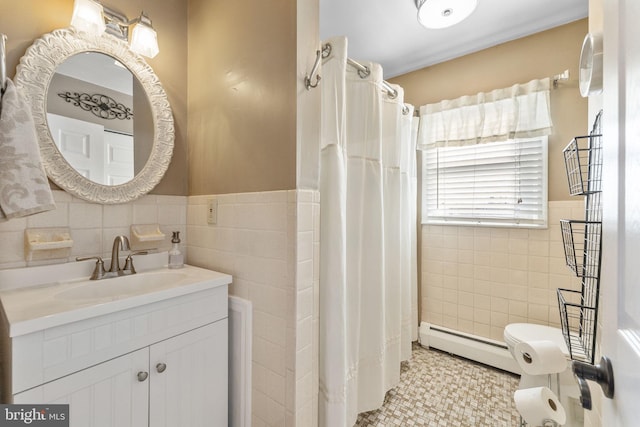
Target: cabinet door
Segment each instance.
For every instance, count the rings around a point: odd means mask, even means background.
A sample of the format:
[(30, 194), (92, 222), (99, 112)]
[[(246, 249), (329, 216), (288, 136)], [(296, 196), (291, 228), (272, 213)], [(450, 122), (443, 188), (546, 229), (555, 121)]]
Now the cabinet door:
[(150, 349), (150, 427), (226, 427), (228, 414), (227, 397), (228, 335), (227, 318), (199, 328), (153, 345)]
[(13, 401), (17, 404), (49, 403), (56, 404), (69, 404), (70, 420), (70, 427), (139, 427), (148, 425), (148, 405), (149, 379), (138, 381), (138, 372), (148, 372), (149, 350), (145, 348), (122, 356), (15, 395)]

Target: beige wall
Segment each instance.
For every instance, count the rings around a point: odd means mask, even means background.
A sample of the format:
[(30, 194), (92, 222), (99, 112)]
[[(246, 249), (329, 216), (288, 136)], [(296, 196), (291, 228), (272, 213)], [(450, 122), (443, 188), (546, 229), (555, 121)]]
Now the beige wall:
[[(151, 193), (167, 195), (188, 195), (187, 169), (187, 81), (186, 77), (187, 57), (187, 9), (184, 0), (108, 0), (105, 5), (132, 18), (138, 15), (142, 9), (150, 16), (157, 31), (160, 48), (160, 53), (156, 58), (146, 60), (152, 66), (166, 90), (174, 115), (176, 134), (173, 158), (165, 177)], [(0, 13), (0, 31), (7, 35), (7, 73), (12, 78), (20, 58), (35, 39), (55, 29), (68, 27), (72, 12), (73, 0), (22, 0), (18, 2), (10, 2), (3, 0), (3, 13)]]
[(560, 327), (559, 314), (556, 292), (557, 288), (579, 289), (580, 282), (566, 265), (559, 222), (560, 219), (582, 219), (584, 215), (584, 200), (554, 201), (549, 203), (549, 229), (528, 229), (452, 226), (422, 226), (422, 264), (421, 321), (496, 340), (502, 341), (504, 327), (510, 323), (532, 323)]
[(420, 252), (421, 276), (421, 321), (427, 322), (502, 341), (503, 328), (509, 323), (526, 322), (558, 326), (559, 320), (555, 289), (559, 287), (573, 288), (579, 285), (565, 265), (559, 223), (561, 218), (578, 219), (583, 216), (583, 198), (571, 198), (568, 193), (562, 150), (574, 136), (587, 134), (590, 126), (587, 119), (587, 101), (580, 96), (577, 83), (577, 69), (582, 41), (588, 29), (587, 19), (569, 24), (391, 79), (405, 88), (405, 100), (417, 106), (506, 87), (535, 79), (554, 76), (569, 68), (571, 79), (550, 92), (554, 129), (549, 141), (549, 229), (533, 230), (478, 227), (422, 226)]
[(188, 69), (189, 91), (189, 148), (190, 152), (189, 189), (191, 195), (234, 193), (290, 189), (296, 188), (296, 2), (277, 0), (266, 2), (239, 2), (216, 0), (189, 0), (189, 60)]
[(587, 100), (580, 97), (577, 81), (579, 56), (583, 39), (588, 30), (588, 24), (586, 19), (494, 47), (447, 62), (422, 69), (390, 80), (391, 82), (399, 84), (405, 89), (405, 101), (416, 106), (502, 88), (540, 78), (551, 77), (569, 68), (571, 76), (570, 82), (564, 83), (551, 92), (551, 103), (554, 126), (553, 132), (549, 139), (549, 200), (569, 200), (562, 150), (574, 136), (586, 134), (589, 128), (587, 121)]

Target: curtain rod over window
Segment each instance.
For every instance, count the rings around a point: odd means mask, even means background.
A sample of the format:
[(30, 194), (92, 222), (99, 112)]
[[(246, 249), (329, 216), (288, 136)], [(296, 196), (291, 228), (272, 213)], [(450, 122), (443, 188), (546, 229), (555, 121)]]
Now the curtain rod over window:
[(557, 88), (559, 84), (559, 83), (567, 81), (569, 81), (570, 77), (570, 74), (568, 69), (567, 69), (562, 72), (562, 73), (554, 75), (552, 78), (553, 88)]

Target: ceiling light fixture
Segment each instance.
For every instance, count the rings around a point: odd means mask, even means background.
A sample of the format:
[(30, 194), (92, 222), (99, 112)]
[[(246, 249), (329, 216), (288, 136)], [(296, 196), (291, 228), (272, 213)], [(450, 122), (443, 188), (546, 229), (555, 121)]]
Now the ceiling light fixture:
[(415, 0), (416, 6), (418, 10), (418, 20), (420, 24), (427, 28), (434, 29), (439, 29), (452, 26), (464, 20), (475, 10), (478, 0)]
[(116, 12), (104, 6), (97, 1), (93, 0), (75, 0), (71, 25), (78, 30), (88, 32), (99, 35), (106, 32), (116, 37), (126, 41), (129, 39), (129, 27), (132, 26), (131, 37), (129, 44), (132, 51), (150, 58), (155, 57), (159, 52), (157, 34), (153, 27), (150, 19), (143, 11), (138, 18), (130, 20), (124, 15)]

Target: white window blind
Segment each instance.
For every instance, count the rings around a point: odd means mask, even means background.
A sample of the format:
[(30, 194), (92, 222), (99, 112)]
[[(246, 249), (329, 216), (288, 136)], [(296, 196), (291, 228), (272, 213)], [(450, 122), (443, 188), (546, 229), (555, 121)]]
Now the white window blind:
[(497, 226), (547, 227), (547, 136), (471, 145), (447, 147), (431, 146), (423, 151), (423, 223), (448, 224), (465, 224)]

